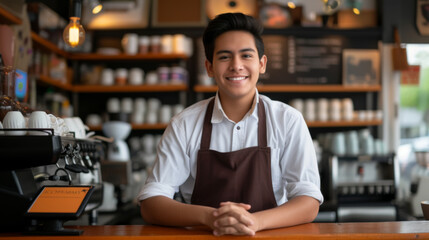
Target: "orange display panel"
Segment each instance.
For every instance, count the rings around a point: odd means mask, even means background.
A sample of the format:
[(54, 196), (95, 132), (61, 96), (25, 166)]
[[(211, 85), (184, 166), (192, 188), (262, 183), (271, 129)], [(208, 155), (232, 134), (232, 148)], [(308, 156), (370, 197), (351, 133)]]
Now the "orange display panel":
[(42, 190), (29, 209), (27, 213), (76, 213), (79, 209), (88, 193), (91, 190), (92, 186), (66, 187), (46, 187)]

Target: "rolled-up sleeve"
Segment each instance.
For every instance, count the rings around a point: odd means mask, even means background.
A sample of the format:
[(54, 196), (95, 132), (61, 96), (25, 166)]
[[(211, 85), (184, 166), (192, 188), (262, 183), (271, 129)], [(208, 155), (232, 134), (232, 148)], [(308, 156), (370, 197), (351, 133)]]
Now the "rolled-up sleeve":
[(296, 114), (288, 121), (285, 135), (287, 136), (285, 143), (286, 147), (281, 160), (282, 175), (288, 199), (304, 195), (312, 197), (319, 201), (321, 205), (323, 202), (323, 196), (320, 190), (320, 178), (316, 155), (311, 137), (307, 126), (301, 114)]

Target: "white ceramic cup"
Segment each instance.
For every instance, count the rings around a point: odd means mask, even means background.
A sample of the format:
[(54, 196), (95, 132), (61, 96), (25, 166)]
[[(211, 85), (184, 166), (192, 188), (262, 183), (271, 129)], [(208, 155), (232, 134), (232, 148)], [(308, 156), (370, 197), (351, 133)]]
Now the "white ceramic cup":
[(108, 98), (107, 105), (107, 112), (110, 113), (119, 113), (120, 111), (120, 100), (117, 98), (110, 98), (109, 100)]
[(144, 75), (144, 71), (142, 69), (138, 68), (133, 68), (131, 69), (130, 70), (129, 79), (129, 83), (132, 85), (139, 85), (143, 84)]
[(149, 124), (156, 124), (158, 121), (158, 111), (153, 110), (146, 112), (146, 120), (145, 122)]
[(358, 155), (359, 153), (359, 140), (358, 136), (357, 131), (350, 131), (346, 133), (346, 153), (349, 155)]
[(161, 52), (167, 54), (169, 54), (173, 52), (173, 36), (171, 35), (163, 35), (161, 38)]
[(150, 38), (147, 36), (140, 36), (139, 39), (139, 53), (142, 54), (147, 54), (149, 52)]
[(102, 124), (102, 119), (100, 115), (96, 114), (89, 114), (86, 119), (86, 124), (90, 126), (101, 126)]
[(133, 55), (138, 53), (138, 47), (139, 37), (137, 34), (133, 33), (128, 33), (123, 36), (121, 43), (124, 50), (124, 53)]
[(314, 99), (306, 99), (304, 103), (304, 116), (305, 120), (310, 121), (314, 121), (316, 118), (316, 104)]
[(338, 99), (331, 99), (329, 103), (329, 114), (330, 120), (335, 121), (340, 121), (341, 119), (341, 101)]
[(171, 121), (172, 113), (172, 107), (168, 105), (163, 105), (160, 110), (159, 113), (159, 121), (162, 123), (169, 123), (170, 119)]
[(346, 154), (345, 136), (343, 132), (338, 132), (334, 134), (332, 141), (331, 149), (334, 154), (340, 156)]
[(115, 72), (115, 80), (116, 84), (121, 85), (125, 85), (127, 83), (128, 75), (128, 70), (124, 68), (117, 68)]
[(153, 135), (149, 134), (146, 134), (141, 138), (142, 148), (145, 153), (154, 153), (155, 149), (155, 137)]
[(342, 119), (348, 121), (353, 120), (354, 107), (353, 104), (352, 99), (348, 98), (345, 98), (341, 100), (342, 115)]
[(121, 101), (121, 112), (128, 113), (132, 113), (133, 111), (133, 100), (130, 98), (123, 98)]
[(293, 99), (290, 103), (291, 106), (297, 110), (302, 113), (304, 112), (304, 101), (301, 99)]
[(131, 122), (135, 124), (143, 124), (144, 122), (144, 112), (133, 112), (131, 118)]
[(316, 102), (317, 108), (317, 114), (316, 119), (319, 121), (327, 121), (329, 118), (328, 110), (329, 108), (329, 104), (327, 99), (325, 98), (319, 98), (321, 99), (317, 99), (317, 104)]
[(146, 74), (146, 78), (145, 80), (146, 84), (151, 85), (157, 84), (158, 82), (158, 73), (155, 71), (151, 71)]
[(114, 71), (112, 69), (108, 68), (105, 68), (102, 70), (101, 77), (100, 81), (101, 85), (107, 85), (105, 86), (112, 85), (113, 85), (115, 80), (114, 75)]
[(185, 35), (181, 34), (176, 34), (173, 36), (174, 40), (174, 52), (177, 53), (186, 53), (187, 44), (187, 40)]
[[(3, 125), (4, 129), (17, 129), (26, 128), (26, 121), (24, 117), (20, 111), (9, 111), (6, 115), (3, 120)], [(25, 135), (27, 131), (5, 131), (5, 135), (10, 135), (14, 136), (21, 135)]]
[(150, 98), (149, 100), (148, 98), (147, 105), (147, 111), (155, 111), (155, 112), (159, 111), (159, 110), (161, 106), (161, 101), (159, 99), (155, 98)]
[(146, 100), (143, 98), (136, 98), (134, 101), (134, 112), (139, 112), (144, 113), (146, 110)]
[[(46, 112), (42, 111), (36, 111), (32, 112), (29, 118), (28, 125), (29, 128), (42, 128), (46, 129), (47, 128), (51, 128), (50, 119)], [(48, 133), (40, 131), (28, 131), (29, 135), (48, 135)]]

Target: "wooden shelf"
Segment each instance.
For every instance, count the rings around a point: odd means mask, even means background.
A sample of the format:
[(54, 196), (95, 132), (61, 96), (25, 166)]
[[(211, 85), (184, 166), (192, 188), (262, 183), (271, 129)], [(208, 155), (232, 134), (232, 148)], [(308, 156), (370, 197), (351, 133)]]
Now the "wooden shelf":
[(373, 120), (367, 121), (353, 120), (351, 121), (315, 121), (307, 122), (307, 126), (310, 127), (319, 127), (323, 128), (328, 127), (358, 127), (373, 126), (377, 126), (382, 124), (382, 120)]
[(104, 60), (102, 61), (112, 60), (110, 61), (119, 60), (167, 60), (186, 59), (189, 57), (188, 56), (184, 54), (156, 54), (152, 53), (146, 54), (142, 54), (130, 55), (126, 54), (110, 55), (91, 53), (72, 53), (74, 54), (70, 54), (69, 58), (70, 60), (93, 61), (97, 61)]
[(45, 49), (46, 50), (51, 51), (65, 58), (69, 58), (69, 53), (59, 48), (53, 43), (43, 38), (36, 33), (32, 31), (31, 35), (33, 42), (34, 42), (39, 46)]
[[(381, 85), (369, 86), (354, 86), (332, 85), (289, 85), (283, 84), (285, 85), (258, 85), (257, 87), (259, 92), (377, 92), (381, 90)], [(197, 85), (193, 88), (195, 92), (217, 92), (217, 86), (209, 86)]]
[(54, 86), (54, 87), (69, 91), (73, 90), (71, 85), (67, 83), (63, 83), (59, 80), (53, 79), (49, 77), (41, 75), (37, 79), (37, 81), (43, 83), (47, 85)]
[(82, 93), (109, 92), (169, 92), (186, 91), (188, 88), (186, 84), (168, 85), (161, 85), (134, 85), (114, 86), (92, 85), (76, 85), (72, 86), (72, 92), (78, 92)]
[[(132, 129), (135, 130), (164, 130), (167, 126), (168, 124), (161, 123), (158, 123), (154, 124), (132, 124)], [(89, 126), (90, 130), (95, 131), (100, 131), (102, 130), (102, 126)]]
[(22, 24), (22, 20), (18, 17), (12, 14), (7, 10), (1, 7), (0, 8), (0, 24)]

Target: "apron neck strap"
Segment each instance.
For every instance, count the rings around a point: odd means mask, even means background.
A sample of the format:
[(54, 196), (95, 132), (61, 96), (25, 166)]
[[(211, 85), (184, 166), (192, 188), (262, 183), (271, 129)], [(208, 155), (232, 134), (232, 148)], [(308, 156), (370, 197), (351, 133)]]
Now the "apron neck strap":
[[(204, 150), (208, 150), (210, 146), (212, 127), (211, 121), (214, 105), (215, 98), (213, 98), (209, 103), (207, 107), (206, 114), (205, 113), (203, 128), (201, 140), (201, 144), (200, 149)], [(264, 104), (261, 98), (259, 98), (258, 109), (258, 146), (263, 147), (267, 147), (267, 143), (266, 122), (265, 109)]]

